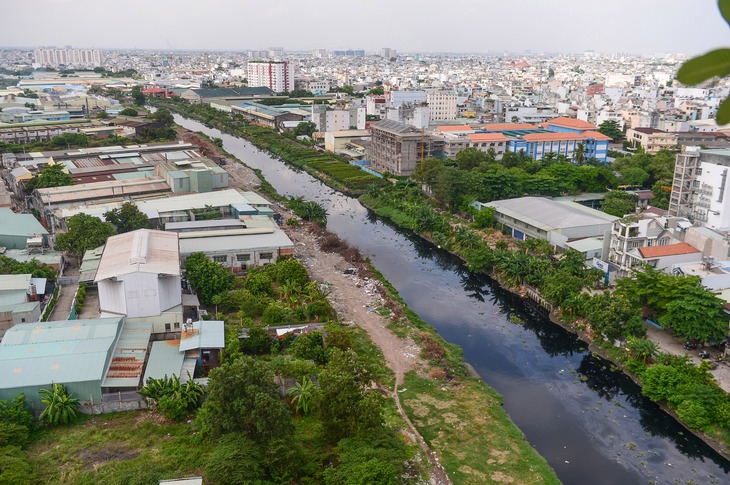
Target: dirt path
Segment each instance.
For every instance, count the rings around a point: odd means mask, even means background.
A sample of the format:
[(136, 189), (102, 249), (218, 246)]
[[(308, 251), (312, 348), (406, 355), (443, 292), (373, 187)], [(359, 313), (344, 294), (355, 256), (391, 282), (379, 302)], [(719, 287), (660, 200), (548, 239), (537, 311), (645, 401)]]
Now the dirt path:
[[(375, 282), (355, 274), (347, 274), (352, 267), (340, 254), (321, 251), (317, 237), (306, 224), (296, 228), (285, 227), (285, 230), (295, 244), (295, 257), (306, 266), (312, 279), (331, 285), (329, 299), (341, 322), (358, 325), (366, 331), (375, 345), (380, 349), (389, 368), (394, 372), (396, 384), (391, 394), (401, 415), (410, 429), (409, 435), (413, 441), (418, 443), (432, 465), (429, 481), (431, 485), (448, 485), (452, 484), (436, 456), (423, 439), (403, 409), (397, 392), (398, 386), (402, 384), (406, 373), (411, 370), (426, 367), (425, 363), (420, 357), (420, 348), (409, 338), (399, 338), (387, 328), (388, 320), (375, 311), (382, 305), (382, 301), (375, 287)], [(229, 186), (249, 190), (256, 190), (261, 186), (260, 181), (254, 172), (244, 165), (229, 160), (228, 164), (224, 166), (230, 177)], [(216, 146), (192, 132), (185, 130), (178, 130), (179, 138), (202, 147), (207, 157), (224, 158)], [(293, 216), (286, 208), (275, 203), (273, 207), (285, 220)]]

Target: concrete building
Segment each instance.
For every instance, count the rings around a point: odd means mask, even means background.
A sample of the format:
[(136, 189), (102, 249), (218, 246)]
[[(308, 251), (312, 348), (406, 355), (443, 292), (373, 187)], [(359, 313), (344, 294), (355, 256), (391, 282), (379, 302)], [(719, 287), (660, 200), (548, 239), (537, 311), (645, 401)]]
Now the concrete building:
[(169, 232), (143, 229), (111, 237), (107, 240), (94, 281), (98, 287), (101, 316), (126, 316), (129, 322), (140, 321), (152, 323), (154, 333), (168, 332), (174, 329), (179, 330), (182, 319), (182, 300), (180, 258), (178, 243), (178, 234)]
[(311, 110), (311, 121), (316, 125), (316, 131), (323, 132), (333, 132), (353, 129), (364, 130), (366, 123), (366, 108), (363, 106), (346, 109), (330, 109), (324, 105), (312, 105)]
[(539, 197), (522, 197), (513, 199), (495, 201), (484, 204), (478, 203), (474, 205), (480, 208), (484, 206), (493, 207), (496, 212), (495, 216), (498, 222), (503, 224), (510, 229), (512, 236), (520, 240), (532, 238), (544, 239), (557, 248), (566, 249), (569, 241), (591, 237), (602, 237), (611, 231), (613, 224), (618, 218), (571, 201), (556, 201), (551, 199)]
[(41, 308), (39, 298), (31, 274), (21, 274), (19, 275), (0, 275), (0, 339), (7, 330), (16, 325), (23, 323), (30, 323), (38, 321), (41, 315)]
[(247, 78), (249, 87), (266, 87), (275, 93), (286, 92), (294, 91), (294, 74), (293, 65), (285, 61), (249, 61), (247, 67)]
[(301, 122), (310, 114), (292, 112), (282, 107), (275, 107), (264, 105), (257, 103), (249, 101), (231, 105), (232, 112), (242, 115), (245, 120), (264, 126), (275, 129), (283, 128), (284, 122), (292, 121)]
[(212, 260), (236, 271), (241, 271), (251, 266), (261, 266), (274, 262), (280, 257), (293, 255), (294, 244), (283, 231), (278, 228), (270, 217), (255, 214), (255, 210), (250, 210), (251, 215), (242, 215), (237, 219), (210, 220), (169, 223), (165, 224), (165, 230), (178, 234), (181, 257), (184, 261), (191, 253), (202, 252)]
[(183, 91), (179, 96), (192, 104), (207, 104), (217, 101), (226, 101), (231, 102), (248, 100), (260, 97), (268, 97), (275, 93), (267, 86), (262, 85), (257, 87), (218, 88), (196, 88)]
[(336, 153), (340, 153), (344, 152), (350, 148), (349, 145), (354, 141), (363, 139), (370, 140), (371, 138), (371, 130), (343, 130), (341, 131), (326, 132), (324, 137), (325, 143), (325, 150)]
[(670, 199), (669, 214), (675, 216), (686, 217), (694, 222), (701, 223), (707, 227), (717, 229), (730, 227), (730, 183), (728, 183), (728, 173), (730, 166), (730, 150), (702, 150), (695, 148), (689, 148), (677, 155)]
[[(661, 217), (647, 217), (629, 216), (614, 222), (611, 234), (609, 253), (609, 261), (617, 265), (624, 275), (628, 274), (635, 262), (635, 258), (631, 256), (639, 248), (671, 245), (680, 243), (681, 241), (671, 228), (669, 219)], [(677, 221), (673, 220), (671, 225), (677, 229)], [(684, 220), (689, 226), (689, 221)]]
[(387, 171), (397, 175), (410, 176), (422, 158), (432, 156), (435, 151), (434, 143), (430, 136), (425, 136), (421, 131), (402, 123), (390, 120), (384, 120), (373, 124), (370, 128), (372, 134), (370, 150), (371, 168), (381, 173)]
[(427, 102), (429, 107), (431, 119), (436, 121), (439, 120), (452, 120), (457, 118), (457, 96), (450, 92), (437, 90), (427, 92)]
[(676, 149), (678, 144), (678, 135), (675, 133), (670, 133), (653, 128), (637, 127), (628, 129), (626, 133), (626, 138), (631, 144), (633, 148), (642, 147), (647, 154), (654, 154), (665, 149)]
[(702, 258), (702, 252), (685, 242), (663, 246), (650, 246), (638, 248), (629, 252), (627, 264), (629, 268), (640, 267), (644, 265), (648, 265), (656, 269), (663, 270), (671, 269), (676, 265), (686, 263), (700, 262)]
[(66, 48), (62, 49), (54, 48), (36, 48), (34, 51), (34, 59), (35, 63), (43, 67), (73, 66), (74, 67), (100, 67), (102, 64), (102, 55), (100, 50), (92, 49), (74, 49)]

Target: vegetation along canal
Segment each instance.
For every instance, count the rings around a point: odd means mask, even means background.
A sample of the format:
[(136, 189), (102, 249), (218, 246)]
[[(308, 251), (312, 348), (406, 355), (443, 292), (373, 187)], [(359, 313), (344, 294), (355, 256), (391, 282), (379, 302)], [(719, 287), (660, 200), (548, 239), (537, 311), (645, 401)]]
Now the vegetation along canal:
[(582, 341), (524, 306), (523, 301), (503, 291), (486, 277), (471, 274), (459, 260), (407, 232), (396, 229), (376, 218), (356, 200), (335, 192), (307, 174), (293, 170), (245, 141), (176, 115), (174, 120), (182, 126), (223, 140), (224, 148), (250, 166), (261, 170), (265, 178), (282, 195), (299, 196), (320, 202), (329, 211), (328, 228), (370, 257), (373, 263), (393, 285), (411, 308), (447, 340), (463, 347), (466, 361), (474, 367), (481, 377), (504, 397), (504, 407), (531, 443), (547, 460), (564, 484), (695, 483), (727, 483), (730, 464), (641, 394), (640, 388), (608, 362), (591, 354)]

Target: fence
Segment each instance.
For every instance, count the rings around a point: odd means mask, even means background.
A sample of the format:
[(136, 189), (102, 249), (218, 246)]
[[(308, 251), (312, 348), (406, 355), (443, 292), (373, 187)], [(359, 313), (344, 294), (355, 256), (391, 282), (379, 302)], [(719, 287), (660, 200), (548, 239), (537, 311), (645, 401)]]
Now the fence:
[(101, 414), (122, 411), (130, 411), (148, 409), (149, 407), (148, 401), (135, 391), (122, 392), (102, 394), (102, 402), (94, 402), (93, 394), (90, 398), (90, 401), (82, 403), (79, 410), (85, 414)]

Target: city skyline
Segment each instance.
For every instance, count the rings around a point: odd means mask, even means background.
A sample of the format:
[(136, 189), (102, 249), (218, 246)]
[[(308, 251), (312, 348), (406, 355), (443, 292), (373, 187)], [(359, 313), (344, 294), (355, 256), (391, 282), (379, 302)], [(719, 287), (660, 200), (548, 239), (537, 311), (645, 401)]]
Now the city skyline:
[[(4, 15), (0, 22), (0, 46), (24, 48), (71, 45), (75, 48), (115, 49), (237, 51), (282, 46), (287, 51), (304, 51), (319, 48), (331, 50), (355, 48), (373, 52), (387, 46), (401, 52), (446, 52), (483, 53), (488, 52), (579, 53), (590, 49), (598, 53), (626, 52), (636, 54), (679, 53), (693, 55), (730, 44), (730, 29), (720, 15), (715, 0), (660, 0), (597, 2), (574, 0), (517, 0), (509, 2), (465, 0), (449, 10), (434, 2), (409, 0), (397, 3), (374, 0), (364, 7), (325, 0), (311, 0), (304, 9), (301, 4), (285, 0), (271, 6), (250, 1), (214, 0), (205, 4), (163, 0), (148, 3), (141, 0), (131, 0), (113, 10), (113, 19), (100, 17), (98, 0), (28, 0), (23, 6), (34, 13), (33, 23), (20, 22), (12, 15)], [(360, 36), (355, 27), (359, 21), (364, 26)], [(121, 27), (115, 31), (109, 28), (112, 23)], [(67, 29), (57, 29), (58, 24), (68, 25)]]

